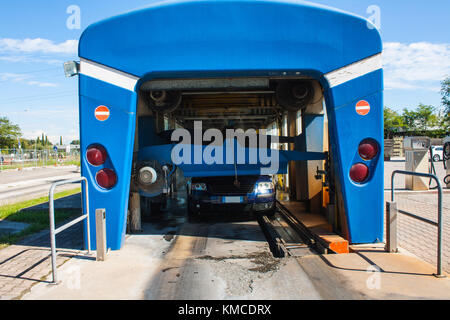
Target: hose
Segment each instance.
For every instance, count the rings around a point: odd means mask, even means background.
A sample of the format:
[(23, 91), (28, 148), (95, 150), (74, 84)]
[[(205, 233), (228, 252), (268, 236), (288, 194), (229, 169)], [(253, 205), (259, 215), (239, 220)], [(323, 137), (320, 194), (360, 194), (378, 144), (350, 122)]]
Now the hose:
[(450, 160), (450, 142), (446, 142), (444, 145), (443, 150), (443, 154), (444, 168), (447, 169), (446, 161), (449, 160)]
[[(446, 142), (444, 145), (443, 152), (443, 157), (444, 169), (447, 170), (447, 161), (450, 160), (450, 142)], [(444, 182), (446, 185), (450, 184), (450, 174), (444, 177)]]
[[(444, 169), (447, 170), (447, 163), (446, 165), (447, 160), (450, 160), (450, 142), (446, 142), (444, 145), (443, 152), (443, 159)], [(437, 175), (436, 170), (434, 165), (434, 161), (432, 152), (432, 148), (430, 145), (429, 149), (431, 160), (431, 165), (429, 171), (430, 175), (431, 174)], [(443, 180), (445, 184), (449, 184), (450, 182), (450, 175), (446, 175)], [(438, 188), (437, 184), (435, 187), (431, 187), (431, 184), (433, 179), (430, 178), (429, 185), (429, 190), (433, 190)]]
[(450, 173), (448, 176), (447, 174), (444, 178), (444, 182), (446, 185), (450, 184)]
[[(434, 164), (433, 154), (432, 150), (432, 146), (430, 144), (429, 150), (431, 161), (431, 165), (429, 169), (429, 173), (435, 175), (436, 177), (436, 170)], [(437, 185), (433, 187), (431, 187), (431, 184), (433, 179), (431, 177), (429, 180), (429, 189), (432, 190), (437, 189), (438, 187)]]

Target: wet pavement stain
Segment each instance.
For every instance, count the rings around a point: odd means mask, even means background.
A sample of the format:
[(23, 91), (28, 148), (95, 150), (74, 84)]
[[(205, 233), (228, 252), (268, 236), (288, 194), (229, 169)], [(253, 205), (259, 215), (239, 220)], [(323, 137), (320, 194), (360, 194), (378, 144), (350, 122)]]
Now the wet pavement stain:
[(281, 261), (280, 259), (274, 258), (272, 254), (267, 252), (263, 252), (261, 253), (253, 256), (251, 262), (257, 265), (257, 267), (251, 268), (248, 270), (251, 271), (262, 273), (265, 273), (277, 270), (279, 265)]
[(255, 253), (243, 255), (235, 255), (223, 257), (213, 257), (209, 255), (202, 256), (195, 258), (200, 260), (221, 261), (241, 259), (249, 259), (252, 263), (256, 265), (256, 267), (250, 268), (248, 270), (253, 272), (264, 273), (272, 272), (277, 270), (280, 263), (282, 259), (274, 258), (271, 253), (267, 252), (262, 252), (260, 253)]

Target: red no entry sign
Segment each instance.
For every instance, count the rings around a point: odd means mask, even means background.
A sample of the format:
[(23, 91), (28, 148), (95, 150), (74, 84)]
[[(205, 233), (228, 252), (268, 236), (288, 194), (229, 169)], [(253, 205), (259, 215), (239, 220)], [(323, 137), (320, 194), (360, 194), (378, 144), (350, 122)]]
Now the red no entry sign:
[(95, 115), (96, 119), (100, 121), (104, 121), (108, 119), (110, 115), (110, 109), (105, 106), (100, 106), (95, 109)]
[(356, 105), (355, 109), (358, 114), (363, 116), (367, 115), (370, 111), (370, 105), (367, 101), (363, 100), (360, 100)]

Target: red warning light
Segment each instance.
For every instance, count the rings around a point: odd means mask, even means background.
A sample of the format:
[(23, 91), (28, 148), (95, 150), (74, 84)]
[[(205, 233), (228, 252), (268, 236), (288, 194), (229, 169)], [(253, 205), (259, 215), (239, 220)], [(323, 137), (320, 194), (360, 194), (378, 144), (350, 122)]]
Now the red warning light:
[(86, 154), (87, 159), (90, 164), (94, 166), (98, 166), (104, 164), (106, 160), (107, 156), (107, 154), (106, 150), (103, 146), (99, 145), (96, 145), (89, 147)]
[(109, 169), (101, 169), (96, 175), (96, 181), (99, 186), (105, 189), (110, 189), (115, 186), (115, 185), (117, 181), (117, 176), (115, 172), (113, 170)]
[(350, 170), (350, 177), (353, 181), (357, 183), (361, 183), (365, 181), (368, 178), (369, 174), (369, 169), (366, 165), (361, 163), (357, 163), (352, 166)]
[(378, 153), (378, 145), (374, 140), (370, 139), (366, 139), (361, 142), (358, 148), (359, 155), (360, 155), (362, 159), (366, 160), (370, 160), (374, 158)]

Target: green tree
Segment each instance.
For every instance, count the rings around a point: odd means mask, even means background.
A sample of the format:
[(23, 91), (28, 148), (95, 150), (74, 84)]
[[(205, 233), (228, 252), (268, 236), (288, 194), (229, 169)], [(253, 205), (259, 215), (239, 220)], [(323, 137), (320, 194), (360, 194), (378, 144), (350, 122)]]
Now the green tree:
[(439, 121), (438, 116), (436, 113), (436, 108), (432, 107), (434, 106), (420, 104), (419, 105), (416, 110), (416, 117), (417, 115), (416, 121), (418, 129), (424, 131), (437, 126), (439, 125)]
[(79, 145), (80, 144), (80, 140), (74, 140), (69, 144), (74, 145)]
[(9, 119), (5, 117), (0, 117), (0, 148), (12, 148), (17, 145), (17, 140), (21, 135), (21, 131), (19, 126), (11, 123)]
[(392, 133), (400, 131), (404, 126), (403, 122), (403, 118), (395, 111), (385, 106), (384, 111), (384, 130), (385, 138), (388, 138), (392, 136)]
[(22, 149), (34, 149), (35, 141), (35, 140), (26, 139), (24, 138), (20, 138), (21, 145)]
[(442, 123), (442, 127), (446, 129), (448, 131), (450, 128), (450, 77), (445, 78), (441, 83), (441, 87), (442, 103), (444, 107), (444, 114)]
[(404, 110), (403, 108), (402, 119), (403, 123), (405, 127), (406, 131), (412, 131), (417, 130), (417, 124), (418, 114), (414, 111), (410, 111), (405, 108)]

